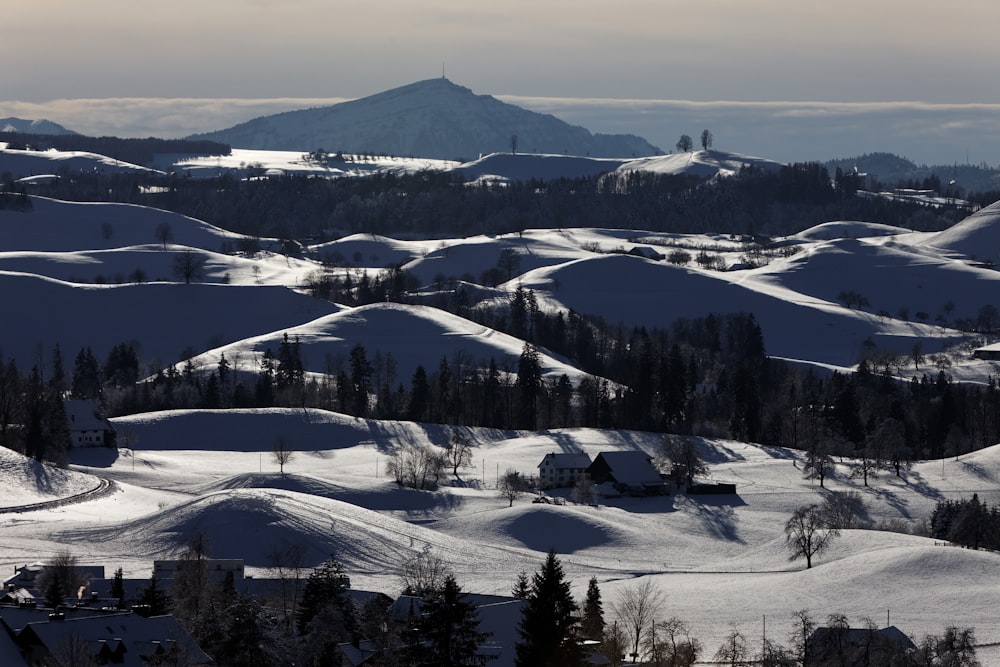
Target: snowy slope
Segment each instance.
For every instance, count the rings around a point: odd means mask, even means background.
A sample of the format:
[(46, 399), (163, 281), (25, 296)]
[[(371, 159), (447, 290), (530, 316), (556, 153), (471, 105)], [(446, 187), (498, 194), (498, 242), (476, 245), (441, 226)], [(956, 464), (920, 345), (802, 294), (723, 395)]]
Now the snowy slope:
[(926, 238), (925, 245), (969, 259), (990, 262), (994, 264), (1000, 263), (1000, 200), (981, 209), (949, 228)]
[(0, 251), (34, 250), (39, 251), (65, 251), (102, 250), (156, 243), (160, 241), (157, 229), (164, 225), (169, 229), (168, 242), (216, 251), (226, 242), (233, 244), (244, 237), (193, 218), (154, 208), (135, 205), (111, 203), (69, 202), (39, 197), (31, 197), (32, 209), (27, 211), (0, 210)]
[(124, 342), (135, 342), (143, 368), (157, 368), (177, 361), (186, 349), (200, 352), (220, 345), (313, 320), (319, 316), (340, 310), (336, 305), (299, 294), (282, 286), (153, 283), (137, 285), (82, 286), (30, 275), (0, 272), (0, 292), (5, 294), (5, 312), (32, 315), (18, 318), (18, 327), (5, 330), (2, 343), (3, 355), (29, 367), (39, 350), (47, 356), (58, 343), (65, 358), (71, 358), (83, 347), (90, 346), (98, 359), (103, 360), (114, 345)]
[[(449, 427), (360, 420), (322, 411), (272, 410), (249, 411), (177, 411), (115, 419), (119, 431), (129, 430), (139, 446), (111, 460), (100, 451), (76, 452), (79, 469), (117, 480), (118, 493), (51, 512), (34, 512), (27, 523), (0, 514), (5, 539), (0, 547), (0, 566), (34, 559), (67, 547), (84, 561), (124, 567), (131, 576), (148, 577), (152, 558), (174, 556), (195, 531), (204, 533), (213, 556), (246, 558), (250, 571), (266, 575), (271, 550), (305, 543), (311, 560), (318, 563), (334, 550), (357, 587), (399, 593), (399, 567), (417, 554), (429, 552), (449, 561), (464, 589), (505, 594), (520, 571), (535, 572), (549, 547), (556, 550), (579, 598), (591, 576), (598, 577), (607, 610), (619, 591), (647, 577), (668, 596), (663, 615), (683, 618), (711, 654), (734, 625), (755, 642), (763, 615), (773, 636), (783, 637), (795, 610), (807, 609), (820, 621), (829, 613), (846, 613), (854, 626), (862, 626), (864, 617), (885, 618), (917, 638), (951, 624), (974, 627), (981, 643), (1000, 641), (1000, 625), (995, 616), (1000, 589), (990, 585), (1000, 565), (996, 555), (940, 546), (927, 538), (863, 530), (845, 531), (808, 571), (801, 562), (789, 562), (781, 527), (792, 510), (836, 490), (856, 490), (865, 498), (870, 520), (922, 521), (941, 497), (967, 497), (976, 491), (988, 503), (999, 501), (1000, 446), (954, 460), (921, 462), (902, 480), (888, 475), (865, 487), (849, 477), (849, 461), (839, 463), (825, 490), (802, 479), (797, 452), (730, 441), (696, 440), (714, 478), (737, 483), (737, 496), (602, 499), (597, 506), (537, 505), (522, 497), (511, 507), (493, 491), (494, 475), (511, 467), (529, 475), (548, 451), (657, 450), (657, 434), (577, 429), (528, 434), (464, 428), (474, 448), (473, 466), (460, 472), (462, 482), (433, 492), (397, 489), (385, 476), (385, 458), (404, 442), (439, 444), (448, 439)], [(296, 454), (282, 476), (266, 452), (277, 435), (285, 436)]]
[(605, 255), (528, 272), (521, 279), (523, 286), (543, 294), (543, 304), (600, 316), (609, 322), (622, 322), (628, 325), (665, 326), (680, 318), (703, 317), (712, 313), (752, 312), (761, 326), (768, 354), (795, 360), (814, 361), (843, 367), (855, 364), (865, 349), (865, 341), (871, 339), (876, 345), (905, 354), (917, 339), (924, 340), (927, 352), (960, 338), (957, 332), (941, 331), (926, 325), (883, 321), (873, 315), (844, 308), (832, 302), (776, 287), (753, 282), (744, 272), (716, 273), (623, 255)]
[(743, 167), (754, 167), (769, 170), (778, 170), (782, 164), (769, 159), (713, 150), (701, 150), (667, 155), (643, 158), (628, 161), (617, 168), (618, 172), (639, 171), (675, 175), (688, 175), (706, 179), (718, 176), (727, 176), (737, 174)]
[[(466, 367), (487, 368), (492, 358), (501, 370), (514, 370), (524, 345), (522, 340), (437, 309), (428, 307), (387, 303), (363, 306), (324, 316), (311, 322), (273, 332), (208, 351), (191, 360), (196, 369), (214, 370), (222, 353), (228, 359), (259, 360), (267, 348), (276, 356), (284, 335), (299, 342), (305, 372), (320, 374), (336, 374), (340, 363), (349, 371), (348, 363), (352, 349), (358, 345), (363, 345), (370, 362), (378, 352), (384, 358), (391, 354), (396, 364), (396, 383), (408, 381), (419, 364), (429, 373), (435, 370), (443, 358), (454, 366), (459, 356)], [(566, 373), (575, 385), (585, 374), (565, 362), (540, 353), (540, 362), (544, 376), (556, 378)], [(247, 364), (246, 370), (257, 369)]]
[(19, 179), (38, 175), (58, 174), (77, 172), (108, 174), (139, 172), (151, 174), (160, 173), (154, 170), (93, 153), (81, 151), (59, 151), (55, 149), (44, 151), (34, 151), (5, 148), (0, 143), (0, 172), (9, 172), (15, 179)]

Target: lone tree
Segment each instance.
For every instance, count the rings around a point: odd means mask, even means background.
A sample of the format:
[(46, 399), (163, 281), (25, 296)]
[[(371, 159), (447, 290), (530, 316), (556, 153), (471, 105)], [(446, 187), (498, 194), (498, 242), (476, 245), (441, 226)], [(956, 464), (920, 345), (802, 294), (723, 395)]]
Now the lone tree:
[(279, 466), (281, 474), (284, 475), (284, 465), (290, 463), (293, 458), (294, 454), (284, 436), (279, 436), (275, 442), (272, 452), (274, 460)]
[(701, 134), (701, 144), (703, 149), (708, 150), (712, 145), (713, 138), (712, 134), (708, 129), (704, 129)]
[(471, 465), (472, 459), (472, 451), (467, 436), (461, 432), (458, 428), (454, 428), (445, 455), (448, 463), (452, 468), (452, 474), (456, 477), (459, 468)]
[(839, 535), (839, 530), (826, 527), (822, 510), (817, 503), (797, 508), (785, 525), (784, 530), (786, 537), (786, 543), (791, 553), (789, 560), (793, 561), (802, 557), (806, 558), (807, 569), (812, 567), (812, 557), (825, 549), (833, 538)]
[(157, 242), (161, 243), (164, 249), (165, 249), (167, 243), (173, 240), (173, 232), (169, 222), (162, 222), (154, 229), (154, 236)]
[(181, 279), (187, 284), (202, 278), (204, 274), (205, 263), (205, 259), (190, 249), (186, 249), (175, 256), (173, 260), (173, 269), (175, 276)]
[(688, 135), (682, 134), (676, 144), (676, 148), (681, 152), (688, 152), (692, 149), (693, 145), (692, 138)]
[(509, 507), (512, 507), (513, 501), (520, 496), (524, 489), (524, 481), (520, 473), (509, 468), (499, 481), (498, 490), (500, 497), (509, 500)]

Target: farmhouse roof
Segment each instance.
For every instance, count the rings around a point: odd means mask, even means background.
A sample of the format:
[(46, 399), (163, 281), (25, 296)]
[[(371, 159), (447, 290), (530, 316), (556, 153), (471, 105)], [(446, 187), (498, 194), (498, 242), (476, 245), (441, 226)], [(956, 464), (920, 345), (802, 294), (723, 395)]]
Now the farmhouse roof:
[(95, 401), (88, 399), (71, 399), (64, 402), (67, 420), (71, 431), (106, 431), (112, 428), (109, 422), (100, 415), (100, 411)]
[(555, 469), (585, 469), (590, 466), (592, 461), (589, 455), (585, 453), (547, 453), (538, 467), (546, 466)]
[(663, 484), (663, 480), (652, 464), (650, 456), (641, 451), (613, 451), (599, 453), (592, 466), (598, 466), (601, 461), (616, 482), (632, 486), (655, 485)]

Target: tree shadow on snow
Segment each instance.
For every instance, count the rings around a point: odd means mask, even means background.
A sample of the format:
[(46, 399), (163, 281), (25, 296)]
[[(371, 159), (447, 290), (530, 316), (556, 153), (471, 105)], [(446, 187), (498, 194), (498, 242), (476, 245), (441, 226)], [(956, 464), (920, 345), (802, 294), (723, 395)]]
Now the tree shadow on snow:
[(737, 520), (734, 508), (747, 505), (745, 501), (736, 494), (715, 494), (702, 496), (688, 497), (695, 515), (699, 518), (709, 533), (716, 537), (741, 544), (745, 541), (738, 535)]

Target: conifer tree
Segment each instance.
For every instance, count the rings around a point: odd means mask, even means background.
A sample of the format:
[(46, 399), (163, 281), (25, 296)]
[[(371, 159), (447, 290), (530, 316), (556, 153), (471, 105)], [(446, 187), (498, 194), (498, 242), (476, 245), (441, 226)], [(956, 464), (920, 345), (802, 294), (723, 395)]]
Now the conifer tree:
[(462, 667), (481, 664), (476, 654), (479, 647), (491, 634), (478, 632), (479, 622), (477, 610), (461, 589), (452, 575), (447, 575), (440, 590), (432, 591), (421, 600), (420, 615), (413, 619), (413, 624), (405, 634), (407, 646), (404, 652), (404, 662), (415, 667)]
[(603, 615), (603, 605), (600, 591), (596, 577), (592, 577), (589, 582), (583, 609), (583, 616), (580, 631), (582, 637), (597, 641), (603, 641), (605, 623)]
[(575, 614), (578, 608), (570, 592), (569, 583), (565, 580), (562, 567), (554, 551), (550, 551), (540, 570), (534, 575), (518, 632), (520, 638), (517, 644), (515, 666), (520, 667), (573, 667), (582, 664), (582, 652), (577, 641)]

